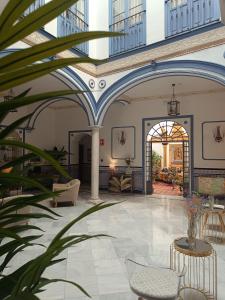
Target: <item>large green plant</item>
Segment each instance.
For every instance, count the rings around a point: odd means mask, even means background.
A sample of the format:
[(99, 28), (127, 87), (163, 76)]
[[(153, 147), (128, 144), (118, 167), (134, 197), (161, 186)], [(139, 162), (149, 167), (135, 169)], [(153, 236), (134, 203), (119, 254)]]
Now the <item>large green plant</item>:
[[(86, 211), (60, 231), (41, 255), (33, 259), (6, 276), (5, 270), (10, 264), (11, 260), (22, 251), (31, 246), (37, 244), (41, 234), (31, 234), (30, 229), (41, 232), (41, 228), (31, 225), (22, 225), (21, 221), (44, 218), (53, 219), (60, 216), (50, 209), (42, 205), (43, 200), (58, 195), (45, 188), (38, 181), (25, 177), (18, 167), (35, 156), (48, 160), (62, 175), (69, 178), (65, 170), (47, 153), (32, 145), (7, 139), (10, 133), (23, 124), (31, 115), (27, 115), (15, 121), (0, 132), (0, 147), (12, 146), (22, 148), (28, 153), (14, 160), (4, 163), (0, 167), (0, 189), (1, 193), (15, 184), (28, 185), (39, 189), (39, 194), (31, 197), (19, 197), (7, 202), (1, 201), (0, 208), (0, 300), (7, 299), (25, 300), (39, 299), (37, 295), (48, 284), (62, 279), (49, 280), (42, 275), (48, 267), (63, 260), (56, 257), (67, 248), (97, 236), (85, 235), (79, 235), (65, 236), (68, 230), (75, 224), (90, 214), (112, 205), (113, 204), (99, 204)], [(59, 59), (52, 61), (43, 60), (78, 44), (97, 38), (116, 35), (112, 33), (100, 32), (87, 32), (74, 34), (66, 37), (56, 39), (15, 52), (0, 58), (0, 92), (4, 91), (42, 76), (67, 65), (81, 63), (93, 63), (92, 59), (86, 57)], [(76, 2), (78, 0), (53, 0), (27, 16), (21, 17), (24, 12), (35, 0), (9, 0), (0, 17), (0, 52), (21, 40), (56, 17)], [(30, 95), (30, 88), (15, 97), (15, 101), (0, 103), (0, 123), (2, 123), (11, 110), (40, 101), (52, 99), (60, 96), (78, 93), (81, 91), (66, 90)], [(22, 214), (17, 211), (28, 206), (40, 209), (40, 213), (30, 213)], [(13, 166), (13, 172), (8, 174), (3, 173), (2, 170)], [(84, 294), (88, 295), (86, 291), (76, 283), (69, 282), (81, 290)]]

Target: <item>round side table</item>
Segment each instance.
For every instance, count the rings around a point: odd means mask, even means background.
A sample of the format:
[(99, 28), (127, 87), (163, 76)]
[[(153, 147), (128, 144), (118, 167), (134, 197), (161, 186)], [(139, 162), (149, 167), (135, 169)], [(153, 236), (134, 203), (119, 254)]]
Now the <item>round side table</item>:
[[(217, 298), (217, 258), (216, 253), (212, 246), (206, 241), (198, 239), (196, 239), (194, 246), (190, 246), (188, 242), (187, 237), (180, 237), (182, 238), (175, 239), (170, 248), (170, 268), (180, 273), (185, 264), (187, 268), (187, 272), (183, 279), (181, 286), (181, 290), (190, 289), (196, 290), (202, 293), (205, 297), (205, 299), (216, 300)], [(191, 299), (189, 298), (184, 298), (185, 299)], [(182, 293), (185, 295), (185, 292)]]

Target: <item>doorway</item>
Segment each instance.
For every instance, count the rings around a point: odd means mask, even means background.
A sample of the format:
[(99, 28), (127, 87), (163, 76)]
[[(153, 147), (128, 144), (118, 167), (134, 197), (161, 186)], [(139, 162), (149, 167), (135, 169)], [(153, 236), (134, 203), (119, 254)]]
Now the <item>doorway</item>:
[(191, 190), (192, 169), (190, 145), (190, 134), (184, 126), (179, 120), (167, 119), (152, 123), (153, 124), (147, 131), (145, 145), (145, 190), (146, 194), (155, 194), (177, 196), (185, 196), (189, 194)]
[(76, 131), (69, 131), (69, 168), (71, 172), (72, 177), (80, 180), (81, 182), (80, 190), (90, 191), (91, 181), (91, 168), (92, 138), (90, 129), (86, 131), (84, 130)]
[(90, 135), (86, 134), (79, 140), (78, 147), (79, 151), (78, 152), (78, 158), (79, 162), (78, 163), (78, 177), (82, 183), (83, 186), (90, 186), (91, 182), (91, 153), (92, 139)]

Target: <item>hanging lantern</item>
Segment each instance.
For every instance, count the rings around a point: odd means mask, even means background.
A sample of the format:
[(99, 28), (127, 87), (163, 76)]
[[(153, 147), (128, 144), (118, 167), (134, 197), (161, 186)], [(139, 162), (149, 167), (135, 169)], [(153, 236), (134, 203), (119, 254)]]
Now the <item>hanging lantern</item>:
[(172, 84), (173, 92), (172, 96), (171, 101), (170, 101), (167, 103), (168, 115), (173, 116), (181, 115), (180, 114), (180, 102), (176, 100), (175, 93), (175, 84)]

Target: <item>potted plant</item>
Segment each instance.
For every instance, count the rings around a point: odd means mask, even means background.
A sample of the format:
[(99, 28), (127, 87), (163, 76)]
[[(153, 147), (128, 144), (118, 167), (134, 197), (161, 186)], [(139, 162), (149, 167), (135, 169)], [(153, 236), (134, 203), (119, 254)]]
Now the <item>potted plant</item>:
[[(21, 196), (6, 202), (0, 199), (0, 285), (0, 300), (27, 300), (39, 300), (38, 293), (50, 283), (61, 281), (69, 283), (81, 290), (86, 296), (90, 296), (79, 284), (63, 279), (49, 279), (43, 276), (44, 271), (50, 266), (63, 261), (57, 257), (66, 249), (71, 246), (92, 238), (105, 235), (91, 235), (85, 234), (70, 236), (64, 236), (71, 227), (90, 214), (112, 205), (101, 203), (89, 209), (73, 220), (63, 228), (59, 232), (45, 249), (42, 254), (25, 263), (13, 271), (8, 270), (8, 266), (14, 257), (18, 255), (28, 247), (38, 244), (39, 234), (30, 234), (30, 230), (41, 232), (41, 228), (29, 224), (21, 225), (21, 220), (47, 218), (52, 220), (60, 215), (41, 204), (43, 201), (58, 194), (49, 190), (36, 180), (30, 178), (24, 174), (24, 170), (19, 167), (28, 161), (34, 156), (38, 156), (52, 164), (56, 170), (66, 178), (70, 178), (66, 171), (61, 167), (59, 163), (46, 152), (30, 144), (26, 144), (21, 141), (7, 139), (8, 135), (29, 119), (31, 115), (27, 115), (11, 123), (0, 132), (0, 147), (16, 147), (20, 149), (25, 149), (28, 153), (16, 158), (11, 158), (0, 166), (0, 194), (13, 184), (29, 185), (39, 190), (38, 195), (27, 197)], [(115, 33), (97, 32), (84, 32), (52, 40), (13, 52), (0, 58), (1, 69), (0, 74), (0, 93), (47, 74), (65, 66), (80, 63), (90, 63), (94, 61), (88, 57), (74, 58), (59, 58), (53, 61), (44, 60), (74, 46), (92, 39), (116, 35)], [(25, 0), (21, 1), (9, 0), (0, 16), (0, 52), (22, 40), (55, 18), (72, 5), (78, 0), (52, 0), (29, 15), (21, 17), (26, 10), (36, 0)], [(30, 95), (28, 89), (15, 96), (16, 101), (0, 102), (0, 120), (3, 121), (11, 110), (49, 99), (53, 99), (67, 95), (73, 95), (81, 91), (65, 90)], [(28, 206), (37, 207), (42, 211), (39, 213), (15, 213)], [(15, 168), (16, 172), (6, 174), (1, 171), (1, 170), (11, 167)]]

